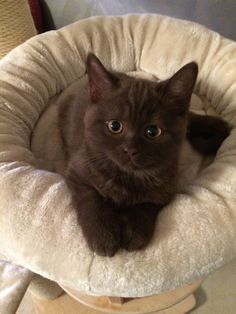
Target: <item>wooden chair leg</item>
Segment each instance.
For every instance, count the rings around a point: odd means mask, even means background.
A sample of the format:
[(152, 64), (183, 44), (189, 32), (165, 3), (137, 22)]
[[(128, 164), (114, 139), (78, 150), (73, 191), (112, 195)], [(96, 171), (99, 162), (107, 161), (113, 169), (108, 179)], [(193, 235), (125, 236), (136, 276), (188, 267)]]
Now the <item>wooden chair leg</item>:
[(125, 301), (125, 299), (120, 297), (107, 297), (108, 299), (109, 304), (115, 307), (116, 307), (120, 308)]

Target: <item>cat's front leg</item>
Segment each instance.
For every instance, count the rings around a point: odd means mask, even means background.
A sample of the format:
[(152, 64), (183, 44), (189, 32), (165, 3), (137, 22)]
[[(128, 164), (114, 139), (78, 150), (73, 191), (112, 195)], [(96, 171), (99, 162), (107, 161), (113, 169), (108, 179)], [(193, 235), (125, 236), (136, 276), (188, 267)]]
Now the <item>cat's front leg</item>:
[(99, 255), (112, 257), (116, 253), (120, 246), (120, 221), (119, 217), (113, 209), (110, 204), (105, 201), (100, 200), (96, 200), (96, 204), (90, 206), (86, 206), (80, 205), (80, 209), (78, 206), (78, 219), (83, 231), (83, 233), (91, 250)]
[(124, 208), (122, 212), (121, 239), (121, 247), (129, 251), (132, 251), (142, 249), (147, 246), (151, 239), (153, 235), (155, 227), (156, 219), (159, 209), (159, 207), (154, 204), (150, 203), (143, 203), (141, 204), (137, 204), (131, 207)]
[(69, 187), (72, 192), (74, 205), (77, 209), (78, 216), (78, 220), (90, 249), (99, 255), (112, 257), (120, 247), (120, 218), (111, 201), (103, 198), (96, 190), (89, 186), (78, 181), (77, 177), (75, 181), (71, 176), (67, 176), (67, 182)]

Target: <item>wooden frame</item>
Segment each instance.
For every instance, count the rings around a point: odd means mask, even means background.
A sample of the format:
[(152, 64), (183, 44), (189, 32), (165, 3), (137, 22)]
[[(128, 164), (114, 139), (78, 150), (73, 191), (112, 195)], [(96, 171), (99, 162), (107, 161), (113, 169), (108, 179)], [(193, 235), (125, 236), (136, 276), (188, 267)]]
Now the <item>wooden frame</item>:
[[(77, 309), (75, 300), (95, 310), (90, 313), (99, 313), (100, 312), (114, 314), (112, 313), (131, 314), (145, 314), (149, 313), (164, 314), (180, 314), (187, 313), (197, 304), (193, 293), (200, 287), (202, 280), (198, 281), (184, 286), (171, 291), (151, 296), (139, 298), (123, 298), (119, 297), (97, 296), (88, 295), (68, 288), (64, 286), (61, 287), (73, 298), (70, 298), (67, 294), (53, 301), (45, 301), (41, 300), (41, 309), (37, 314), (63, 314), (61, 313), (73, 314), (82, 313), (81, 308), (79, 309), (80, 304), (78, 302)], [(40, 306), (40, 301), (34, 298), (34, 302), (37, 306), (38, 310)], [(46, 307), (53, 307), (53, 302), (55, 306), (55, 311), (49, 311)], [(74, 311), (68, 311), (72, 303), (74, 304)], [(44, 302), (45, 312), (42, 308), (42, 302)], [(55, 304), (59, 302), (60, 303), (59, 307)]]

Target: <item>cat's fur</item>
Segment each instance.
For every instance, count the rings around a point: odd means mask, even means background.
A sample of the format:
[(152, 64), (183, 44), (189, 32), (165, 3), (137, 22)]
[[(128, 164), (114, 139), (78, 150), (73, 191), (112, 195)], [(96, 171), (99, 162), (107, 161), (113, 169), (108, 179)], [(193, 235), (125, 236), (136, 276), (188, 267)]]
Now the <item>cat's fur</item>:
[[(190, 99), (196, 79), (198, 70), (197, 64), (193, 62), (186, 65), (168, 80), (156, 83), (146, 80), (132, 78), (120, 73), (110, 73), (93, 54), (89, 54), (87, 62), (88, 83), (83, 93), (73, 94), (59, 101), (59, 124), (67, 156), (67, 162), (66, 181), (72, 193), (74, 203), (78, 210), (78, 219), (85, 237), (91, 249), (100, 255), (113, 256), (117, 250), (121, 247), (131, 251), (145, 247), (151, 239), (154, 230), (156, 217), (160, 209), (170, 201), (176, 191), (179, 155), (183, 139), (187, 136), (197, 150), (207, 153), (215, 153), (223, 140), (229, 133), (228, 125), (220, 119), (200, 117), (188, 112)], [(108, 129), (108, 121), (115, 120), (123, 122), (122, 132), (115, 134)], [(147, 137), (147, 129), (149, 125), (155, 125), (161, 129), (161, 134), (154, 138)], [(214, 131), (220, 129), (219, 136), (213, 136), (216, 141), (211, 141), (212, 125)], [(204, 146), (200, 143), (203, 137)], [(198, 132), (200, 124), (202, 132)], [(205, 123), (205, 134), (203, 131)], [(210, 143), (214, 142), (211, 148)]]

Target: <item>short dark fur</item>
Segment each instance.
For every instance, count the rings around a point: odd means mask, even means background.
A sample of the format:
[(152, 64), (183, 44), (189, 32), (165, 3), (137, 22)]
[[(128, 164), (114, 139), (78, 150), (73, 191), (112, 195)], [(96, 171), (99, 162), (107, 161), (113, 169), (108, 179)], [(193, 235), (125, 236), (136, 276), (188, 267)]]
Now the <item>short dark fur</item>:
[[(190, 99), (194, 86), (198, 70), (196, 63), (190, 63), (182, 68), (168, 80), (157, 83), (141, 79), (131, 78), (123, 74), (108, 72), (101, 63), (94, 55), (90, 54), (87, 60), (87, 70), (89, 83), (87, 104), (83, 103), (76, 97), (67, 103), (62, 103), (59, 108), (59, 124), (68, 159), (66, 178), (68, 185), (72, 192), (75, 205), (78, 210), (78, 219), (85, 237), (91, 249), (100, 255), (113, 256), (120, 247), (124, 248), (130, 251), (143, 248), (148, 244), (153, 234), (157, 214), (159, 210), (171, 200), (176, 191), (176, 183), (178, 171), (178, 160), (182, 142), (186, 135), (195, 148), (204, 153), (214, 153), (229, 132), (228, 125), (220, 119), (212, 120), (188, 113)], [(215, 137), (213, 148), (208, 149), (206, 144), (202, 150), (200, 138), (205, 138), (204, 125), (207, 129), (206, 134), (211, 135), (212, 130), (220, 135)], [(123, 122), (123, 131), (118, 134), (114, 134), (107, 128), (107, 122), (114, 119)], [(162, 129), (161, 135), (155, 138), (148, 138), (145, 134), (145, 129), (149, 125), (156, 125)], [(198, 133), (200, 124), (202, 132)]]
[(227, 122), (217, 117), (209, 116), (205, 116), (199, 115), (189, 112), (188, 117), (188, 121), (187, 138), (191, 144), (196, 150), (205, 155), (211, 154), (215, 154), (226, 137), (229, 135), (230, 131), (229, 124), (228, 126)]

